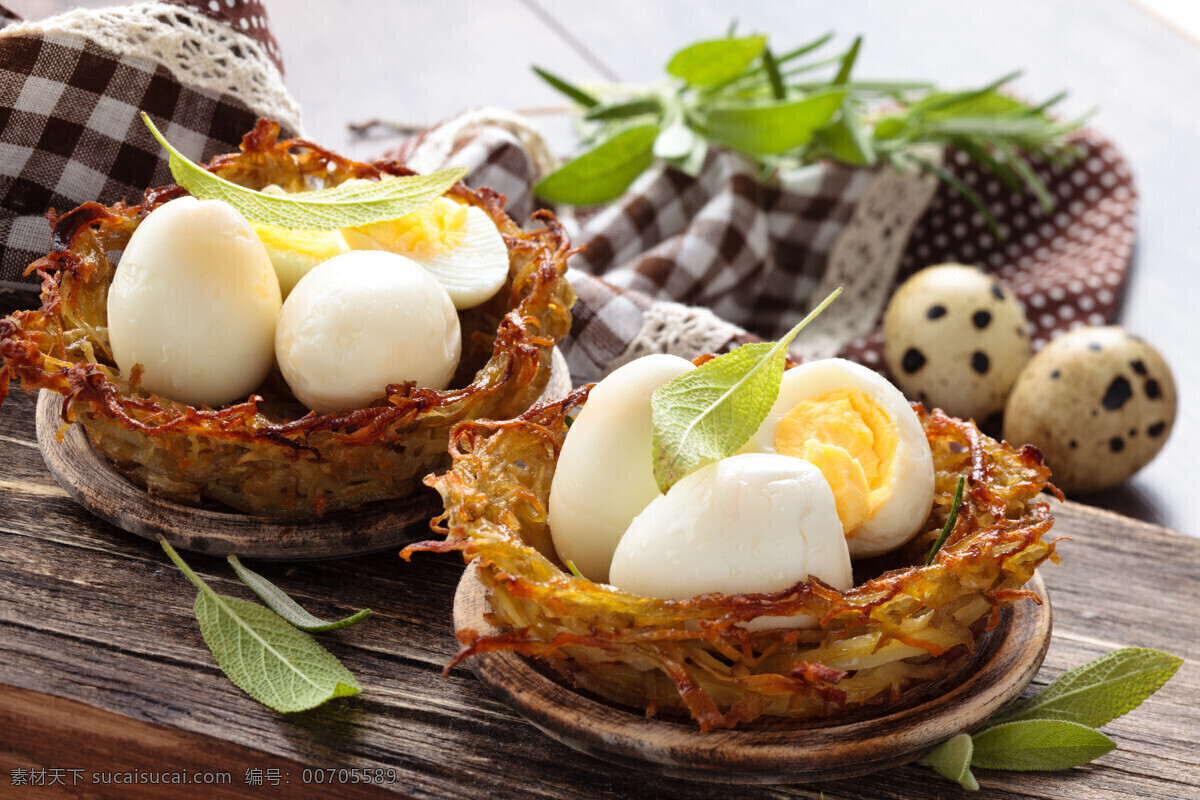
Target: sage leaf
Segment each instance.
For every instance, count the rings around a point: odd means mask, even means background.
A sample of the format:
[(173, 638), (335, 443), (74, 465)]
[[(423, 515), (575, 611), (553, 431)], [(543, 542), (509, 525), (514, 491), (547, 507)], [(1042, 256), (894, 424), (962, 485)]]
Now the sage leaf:
[(778, 394), (788, 346), (798, 333), (828, 306), (842, 292), (839, 287), (779, 341), (748, 344), (715, 358), (656, 389), (651, 397), (654, 473), (659, 488), (665, 494), (674, 483), (704, 464), (732, 455), (746, 442), (766, 417)]
[(594, 106), (586, 113), (584, 118), (589, 121), (601, 121), (625, 119), (637, 116), (661, 113), (663, 107), (654, 99), (638, 99), (618, 103), (606, 104)]
[(281, 713), (308, 710), (332, 698), (356, 694), (362, 691), (355, 679), (343, 665), (310, 636), (294, 628), (271, 610), (252, 602), (217, 594), (188, 566), (166, 540), (160, 537), (160, 543), (172, 561), (199, 589), (193, 608), (203, 637), (221, 669), (232, 682), (256, 700)]
[(701, 87), (720, 86), (740, 76), (754, 60), (760, 56), (766, 45), (767, 37), (759, 35), (741, 38), (729, 38), (697, 42), (675, 53), (667, 65), (667, 72), (671, 75), (682, 79), (692, 86)]
[(807, 144), (812, 138), (815, 131), (828, 123), (841, 106), (846, 93), (845, 88), (833, 88), (798, 100), (720, 104), (713, 107), (703, 115), (703, 131), (709, 138), (738, 150), (754, 155), (782, 153)]
[(590, 108), (599, 104), (599, 100), (586, 91), (551, 73), (537, 66), (532, 66), (533, 71), (547, 83), (558, 91), (586, 108)]
[(658, 125), (640, 125), (623, 130), (582, 155), (568, 162), (546, 176), (534, 187), (535, 194), (549, 201), (577, 205), (593, 205), (607, 202), (616, 198), (653, 162), (653, 146), (660, 129)]
[(974, 735), (972, 762), (974, 767), (1018, 771), (1049, 771), (1067, 769), (1087, 763), (1115, 749), (1115, 742), (1105, 735), (1085, 725), (1068, 721), (1031, 719), (997, 725)]
[(332, 622), (321, 620), (307, 611), (281, 589), (260, 574), (244, 566), (236, 556), (231, 554), (226, 558), (242, 582), (256, 594), (265, 605), (294, 627), (309, 633), (326, 632), (350, 626), (367, 619), (373, 613), (367, 608), (344, 618)]
[(944, 777), (959, 784), (962, 788), (972, 791), (978, 791), (979, 785), (970, 769), (973, 752), (973, 741), (969, 734), (963, 733), (955, 736), (940, 745), (917, 762), (921, 765), (930, 767)]
[(832, 122), (816, 131), (814, 135), (817, 141), (836, 159), (845, 163), (857, 166), (871, 166), (877, 163), (877, 156), (869, 138), (856, 116), (847, 109), (843, 109), (842, 113)]
[(1062, 674), (1035, 697), (1014, 704), (995, 719), (997, 723), (1039, 719), (1068, 721), (1091, 727), (1099, 727), (1131, 711), (1168, 681), (1183, 663), (1183, 659), (1157, 650), (1145, 648), (1122, 648)]
[(173, 177), (179, 185), (200, 199), (218, 199), (226, 202), (252, 221), (292, 229), (319, 229), (326, 230), (354, 227), (397, 218), (421, 209), (442, 195), (468, 171), (464, 168), (452, 168), (425, 175), (390, 177), (377, 181), (354, 181), (319, 191), (280, 195), (266, 194), (240, 186), (208, 171), (179, 153), (158, 130), (144, 111), (142, 117), (150, 132), (169, 153), (169, 164)]

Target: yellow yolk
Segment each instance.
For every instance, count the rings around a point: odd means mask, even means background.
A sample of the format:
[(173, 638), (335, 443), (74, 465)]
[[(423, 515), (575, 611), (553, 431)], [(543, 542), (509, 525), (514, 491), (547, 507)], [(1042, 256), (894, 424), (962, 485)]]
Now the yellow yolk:
[(426, 261), (437, 256), (452, 252), (462, 245), (467, 229), (468, 206), (442, 197), (419, 210), (399, 218), (349, 229), (347, 237), (356, 248), (367, 244), (353, 235), (358, 234), (370, 240), (370, 244), (377, 248), (403, 254), (420, 261)]
[(299, 280), (316, 266), (338, 255), (348, 252), (349, 247), (339, 230), (317, 230), (291, 229), (260, 223), (252, 223), (255, 232), (267, 251), (279, 281), (282, 295), (285, 299)]
[(894, 420), (869, 397), (859, 390), (846, 388), (801, 401), (779, 420), (774, 439), (775, 452), (807, 460), (818, 468), (832, 488), (839, 518), (848, 537), (873, 516), (887, 496), (891, 485), (891, 474), (898, 444)]

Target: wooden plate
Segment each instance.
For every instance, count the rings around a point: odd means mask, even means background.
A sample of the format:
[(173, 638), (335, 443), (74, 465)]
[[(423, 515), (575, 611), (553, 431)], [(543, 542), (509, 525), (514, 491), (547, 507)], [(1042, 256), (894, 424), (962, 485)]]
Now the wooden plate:
[[(484, 684), (546, 734), (573, 748), (624, 767), (632, 766), (668, 776), (723, 783), (774, 783), (815, 781), (852, 777), (914, 761), (940, 742), (973, 728), (1018, 696), (1039, 669), (1050, 641), (1051, 613), (1044, 585), (1037, 574), (1026, 587), (1038, 593), (1044, 604), (1022, 601), (1004, 610), (997, 628), (984, 636), (974, 656), (959, 663), (950, 673), (885, 711), (870, 709), (836, 723), (816, 722), (758, 721), (742, 728), (701, 733), (692, 721), (662, 717), (648, 719), (641, 713), (571, 689), (538, 669), (529, 661), (507, 650), (474, 655), (467, 663)], [(454, 608), (455, 627), (487, 634), (498, 632), (482, 616), (490, 610), (473, 562), (458, 585)]]
[(127, 531), (153, 540), (160, 534), (175, 547), (220, 557), (233, 552), (240, 557), (279, 561), (336, 558), (397, 548), (428, 534), (428, 520), (442, 509), (439, 496), (427, 488), (405, 499), (373, 503), (356, 510), (295, 519), (265, 517), (239, 513), (221, 506), (199, 507), (186, 506), (152, 495), (125, 478), (97, 451), (80, 425), (71, 425), (60, 443), (56, 435), (61, 425), (62, 396), (44, 390), (39, 393), (36, 415), (37, 439), (46, 465), (67, 494), (91, 513)]

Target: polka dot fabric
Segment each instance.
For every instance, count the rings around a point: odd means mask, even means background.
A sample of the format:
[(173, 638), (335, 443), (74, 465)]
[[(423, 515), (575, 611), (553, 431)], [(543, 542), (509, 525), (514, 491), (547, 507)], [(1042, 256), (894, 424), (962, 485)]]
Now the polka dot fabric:
[[(1083, 131), (1075, 141), (1081, 158), (1065, 165), (1033, 160), (1031, 164), (1054, 198), (1054, 208), (1047, 214), (1031, 192), (1014, 193), (961, 152), (951, 149), (946, 152), (946, 167), (982, 197), (997, 220), (1001, 237), (997, 237), (970, 202), (943, 183), (910, 236), (897, 277), (897, 285), (923, 267), (949, 262), (974, 265), (1006, 282), (1020, 300), (1030, 323), (1034, 350), (1040, 349), (1054, 334), (1083, 325), (1103, 325), (1113, 320), (1130, 265), (1135, 238), (1137, 196), (1129, 166), (1109, 141), (1093, 131)], [(881, 329), (877, 326), (870, 334), (848, 341), (839, 354), (884, 372)]]

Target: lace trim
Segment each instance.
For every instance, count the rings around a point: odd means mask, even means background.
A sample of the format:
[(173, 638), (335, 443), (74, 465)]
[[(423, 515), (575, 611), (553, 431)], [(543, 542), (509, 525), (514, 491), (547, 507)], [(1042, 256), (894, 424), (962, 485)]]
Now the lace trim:
[[(901, 172), (885, 168), (877, 172), (857, 203), (851, 217), (830, 251), (827, 268), (813, 294), (814, 302), (823, 298), (841, 285), (843, 292), (831, 307), (808, 326), (792, 346), (792, 352), (808, 359), (833, 357), (850, 340), (868, 334), (879, 320), (892, 288), (911, 231), (933, 198), (938, 184), (937, 178), (923, 171), (914, 170)], [(921, 149), (921, 158), (937, 164), (942, 160), (942, 149)], [(783, 327), (787, 329), (799, 322), (807, 311), (798, 309)]]
[(541, 130), (526, 117), (505, 109), (494, 107), (485, 107), (466, 111), (424, 133), (418, 145), (406, 158), (406, 165), (417, 172), (426, 173), (443, 167), (461, 144), (463, 140), (479, 128), (497, 126), (513, 134), (525, 148), (540, 176), (551, 172), (558, 163), (550, 149)]
[(606, 366), (605, 374), (644, 355), (663, 353), (677, 355), (690, 360), (702, 354), (716, 352), (735, 338), (746, 333), (744, 329), (725, 321), (708, 309), (664, 301), (655, 301), (644, 314), (642, 327), (624, 351)]
[(286, 91), (281, 74), (261, 46), (222, 23), (191, 9), (154, 2), (144, 2), (114, 9), (78, 9), (42, 20), (9, 25), (0, 32), (0, 37), (40, 34), (69, 34), (84, 37), (119, 55), (142, 57), (162, 66), (183, 83), (200, 89), (227, 94), (241, 101), (257, 114), (274, 119), (299, 134), (301, 109)]

